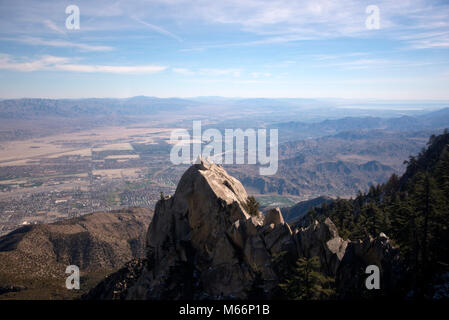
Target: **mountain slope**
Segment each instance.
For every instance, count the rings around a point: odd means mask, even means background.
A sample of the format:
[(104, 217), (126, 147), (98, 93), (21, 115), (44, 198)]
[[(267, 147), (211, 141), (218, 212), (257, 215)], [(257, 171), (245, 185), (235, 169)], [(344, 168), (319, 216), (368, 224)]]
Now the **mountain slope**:
[[(240, 182), (231, 176), (220, 166), (203, 161), (192, 166), (184, 173), (173, 196), (165, 197), (156, 204), (155, 215), (147, 231), (146, 258), (139, 262), (130, 262), (117, 272), (109, 276), (83, 297), (87, 299), (200, 299), (277, 299), (286, 297), (281, 285), (294, 272), (297, 259), (316, 257), (320, 263), (318, 271), (329, 277), (346, 279), (349, 289), (359, 286), (360, 281), (353, 282), (349, 267), (340, 268), (342, 261), (348, 266), (356, 264), (360, 269), (370, 264), (380, 265), (384, 289), (376, 294), (389, 295), (395, 291), (400, 261), (390, 241), (384, 234), (357, 243), (342, 239), (330, 218), (320, 223), (316, 221), (308, 227), (292, 230), (279, 209), (271, 209), (265, 216), (254, 206)], [(345, 292), (341, 290), (337, 296)]]
[[(20, 228), (0, 238), (0, 288), (14, 285), (28, 288), (19, 292), (0, 295), (0, 298), (60, 298), (76, 296), (89, 289), (89, 285), (98, 278), (117, 269), (132, 258), (142, 258), (144, 249), (144, 233), (152, 218), (152, 211), (143, 207), (113, 212), (97, 212), (80, 217), (50, 224), (33, 225)], [(81, 283), (81, 292), (69, 292), (65, 287), (65, 268), (69, 265), (76, 265), (80, 268), (82, 277), (86, 277)], [(42, 288), (38, 287), (43, 284)]]
[(300, 202), (294, 205), (289, 207), (281, 208), (284, 217), (287, 222), (292, 223), (296, 220), (301, 218), (310, 211), (310, 209), (321, 205), (325, 202), (329, 203), (332, 199), (326, 196), (322, 196), (309, 200)]
[(315, 219), (322, 221), (329, 218), (334, 221), (344, 237), (352, 239), (363, 239), (384, 232), (391, 236), (398, 245), (407, 266), (406, 281), (404, 288), (411, 295), (418, 298), (430, 298), (443, 295), (434, 288), (448, 286), (444, 276), (449, 270), (449, 155), (449, 132), (446, 128), (444, 133), (438, 136), (431, 136), (427, 146), (416, 157), (412, 156), (407, 162), (407, 169), (401, 178), (393, 174), (385, 184), (370, 187), (369, 191), (350, 200), (338, 199), (312, 210), (300, 221), (299, 225), (305, 226), (314, 223)]

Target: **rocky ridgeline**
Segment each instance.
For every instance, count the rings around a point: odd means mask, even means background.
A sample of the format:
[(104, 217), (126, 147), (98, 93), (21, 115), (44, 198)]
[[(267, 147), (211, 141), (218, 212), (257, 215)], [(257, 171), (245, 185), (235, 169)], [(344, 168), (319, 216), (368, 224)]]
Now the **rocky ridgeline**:
[(385, 288), (390, 288), (398, 263), (398, 254), (384, 233), (375, 239), (353, 242), (341, 238), (330, 218), (321, 223), (316, 221), (311, 225), (293, 230), (284, 220), (280, 209), (272, 209), (265, 216), (260, 212), (251, 216), (247, 209), (247, 193), (239, 181), (226, 173), (221, 166), (203, 161), (192, 166), (184, 173), (173, 196), (161, 199), (156, 205), (154, 217), (149, 227), (146, 238), (146, 259), (140, 263), (129, 263), (121, 270), (105, 279), (84, 298), (89, 299), (245, 299), (249, 297), (250, 289), (257, 285), (262, 289), (266, 298), (275, 298), (279, 280), (277, 272), (279, 264), (291, 262), (300, 257), (319, 257), (323, 273), (336, 278), (337, 294), (342, 297), (347, 297), (360, 287), (366, 277), (364, 271), (367, 265), (376, 264), (381, 269), (381, 279), (387, 279), (389, 283)]

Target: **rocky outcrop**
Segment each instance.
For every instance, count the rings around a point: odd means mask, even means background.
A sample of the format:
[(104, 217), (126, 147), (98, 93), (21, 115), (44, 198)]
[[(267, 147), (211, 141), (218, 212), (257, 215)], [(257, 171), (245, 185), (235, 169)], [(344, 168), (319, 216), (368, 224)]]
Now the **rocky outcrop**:
[(267, 290), (275, 284), (275, 275), (270, 266), (270, 253), (265, 244), (263, 235), (260, 231), (263, 227), (263, 215), (250, 216), (245, 208), (248, 196), (240, 182), (226, 173), (220, 166), (202, 161), (200, 164), (195, 164), (184, 173), (173, 196), (159, 201), (155, 209), (155, 215), (147, 233), (147, 253), (148, 265), (135, 286), (129, 291), (128, 298), (133, 299), (190, 298), (245, 298), (247, 290), (251, 285), (258, 273), (267, 281)]
[(264, 221), (264, 227), (262, 230), (263, 237), (267, 248), (272, 257), (277, 255), (284, 251), (288, 252), (290, 255), (294, 255), (296, 258), (296, 245), (293, 233), (290, 227), (284, 220), (281, 212), (279, 208), (275, 208), (270, 210), (266, 215)]
[[(403, 269), (399, 254), (399, 250), (392, 245), (390, 240), (384, 233), (380, 233), (376, 238), (368, 237), (363, 240), (351, 241), (348, 245), (344, 256), (338, 269), (336, 280), (337, 291), (340, 298), (347, 299), (382, 296), (392, 296), (399, 293), (399, 285), (405, 273)], [(366, 291), (365, 281), (368, 275), (365, 272), (368, 265), (374, 265), (379, 267), (380, 275), (380, 288), (383, 290)]]
[(265, 216), (260, 212), (250, 215), (247, 202), (248, 195), (240, 182), (226, 173), (222, 167), (205, 161), (201, 161), (188, 169), (182, 177), (173, 196), (163, 198), (156, 204), (155, 213), (146, 235), (146, 261), (135, 265), (128, 265), (117, 273), (110, 276), (96, 287), (86, 298), (91, 299), (245, 299), (251, 296), (251, 287), (262, 291), (265, 298), (275, 298), (279, 282), (279, 270), (287, 270), (283, 266), (293, 266), (298, 257), (310, 258), (315, 256), (319, 258), (323, 274), (341, 279), (340, 285), (350, 280), (350, 265), (355, 259), (368, 263), (379, 263), (387, 270), (387, 265), (394, 256), (394, 249), (382, 239), (371, 242), (353, 242), (341, 238), (335, 226), (329, 218), (322, 222), (314, 221), (311, 225), (293, 230), (284, 220), (280, 209), (271, 209)]
[(125, 266), (116, 272), (108, 276), (98, 285), (86, 294), (81, 297), (84, 300), (121, 300), (125, 299), (129, 289), (135, 284), (137, 279), (142, 273), (144, 266), (144, 260), (138, 259), (133, 259), (125, 264)]
[(319, 258), (321, 264), (322, 272), (330, 276), (335, 276), (338, 268), (345, 254), (349, 241), (350, 240), (344, 240), (339, 236), (337, 228), (329, 218), (326, 218), (323, 223), (319, 223), (316, 221), (311, 225), (305, 228), (296, 229), (296, 239), (299, 256), (309, 258), (316, 256)]

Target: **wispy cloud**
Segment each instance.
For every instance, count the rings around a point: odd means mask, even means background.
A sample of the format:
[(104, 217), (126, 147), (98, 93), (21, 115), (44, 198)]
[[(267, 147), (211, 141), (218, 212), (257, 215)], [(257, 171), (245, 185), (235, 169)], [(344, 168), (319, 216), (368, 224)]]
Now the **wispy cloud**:
[(115, 49), (110, 46), (94, 45), (63, 40), (48, 40), (36, 37), (20, 37), (18, 38), (1, 38), (0, 40), (18, 42), (23, 43), (28, 45), (39, 46), (45, 46), (65, 48), (74, 48), (79, 49), (83, 51), (111, 51)]
[(358, 59), (356, 60), (348, 61), (333, 63), (330, 65), (335, 66), (344, 67), (348, 69), (363, 69), (377, 67), (383, 67), (391, 65), (393, 63), (391, 60), (385, 59)]
[(182, 42), (182, 39), (176, 35), (159, 26), (146, 22), (134, 16), (131, 16), (131, 19), (151, 29), (152, 30), (164, 35), (168, 36), (178, 41), (178, 42)]
[[(383, 0), (228, 0), (224, 1), (210, 0), (118, 0), (111, 2), (107, 0), (77, 0), (81, 15), (81, 30), (69, 30), (65, 28), (65, 8), (68, 3), (49, 0), (33, 1), (0, 1), (0, 51), (10, 55), (0, 55), (0, 69), (22, 72), (51, 71), (38, 74), (41, 84), (34, 86), (24, 79), (28, 76), (17, 74), (9, 78), (9, 72), (0, 71), (1, 87), (6, 94), (11, 90), (52, 94), (53, 84), (60, 79), (71, 78), (80, 94), (97, 90), (94, 77), (80, 80), (72, 77), (72, 73), (139, 74), (152, 74), (166, 70), (163, 77), (153, 77), (147, 82), (136, 82), (126, 90), (137, 92), (150, 89), (157, 93), (174, 95), (194, 91), (202, 95), (248, 93), (243, 83), (254, 84), (250, 94), (287, 95), (310, 95), (314, 92), (328, 96), (337, 95), (362, 95), (395, 94), (393, 83), (411, 92), (428, 90), (428, 94), (441, 92), (440, 96), (448, 96), (448, 82), (436, 78), (443, 70), (448, 71), (447, 55), (449, 48), (449, 3), (445, 0), (405, 0), (401, 1)], [(365, 10), (368, 5), (377, 5), (380, 10), (380, 30), (367, 30), (365, 23), (368, 15)], [(124, 90), (120, 77), (110, 77), (105, 90)], [(383, 82), (359, 82), (363, 73), (368, 78), (387, 79)], [(354, 86), (347, 86), (344, 81), (353, 81)]]
[(2, 54), (0, 56), (0, 69), (7, 70), (11, 70), (23, 72), (31, 72), (43, 70), (52, 71), (62, 71), (86, 73), (106, 73), (129, 74), (151, 74), (160, 72), (166, 70), (167, 66), (147, 65), (134, 65), (130, 66), (116, 65), (110, 65), (84, 64), (74, 63), (73, 59), (61, 57), (45, 55), (37, 59), (25, 61), (18, 61), (17, 59), (13, 59), (10, 55)]
[(94, 65), (72, 64), (60, 64), (54, 66), (56, 70), (69, 71), (75, 72), (100, 73), (107, 73), (130, 74), (151, 74), (160, 72), (168, 68), (164, 66), (145, 65), (135, 66), (122, 66), (100, 65)]
[(251, 75), (253, 78), (265, 78), (270, 77), (273, 75), (269, 72), (252, 72)]
[(229, 76), (234, 77), (236, 78), (241, 76), (242, 70), (237, 68), (201, 68), (197, 70), (193, 70), (186, 68), (172, 68), (172, 71), (177, 74), (186, 75), (194, 75), (199, 76), (214, 77)]
[(315, 54), (311, 56), (314, 60), (322, 61), (333, 60), (351, 57), (364, 56), (369, 54), (366, 52), (349, 52), (351, 53), (333, 54)]
[(420, 61), (404, 59), (405, 60), (389, 59), (355, 59), (357, 60), (352, 60), (333, 62), (321, 65), (324, 67), (339, 67), (350, 70), (359, 69), (373, 69), (386, 68), (390, 69), (395, 68), (406, 68), (406, 69), (418, 67), (425, 67), (433, 65), (441, 65), (446, 63), (446, 61), (436, 60), (420, 60)]
[(403, 37), (403, 39), (409, 42), (411, 48), (416, 49), (440, 48), (449, 48), (449, 31), (440, 32), (430, 32), (413, 34), (408, 36)]
[[(343, 0), (339, 1), (317, 0), (294, 1), (286, 0), (274, 0), (270, 1), (256, 0), (230, 0), (228, 1), (191, 1), (191, 7), (187, 10), (182, 11), (184, 16), (178, 19), (189, 19), (192, 15), (211, 24), (231, 25), (240, 27), (243, 31), (257, 35), (259, 39), (242, 42), (235, 42), (206, 44), (184, 49), (182, 51), (200, 51), (208, 49), (227, 47), (252, 46), (287, 43), (308, 40), (332, 39), (342, 37), (359, 37), (363, 38), (379, 35), (374, 31), (368, 30), (365, 25), (367, 14), (365, 10), (368, 5), (375, 4), (380, 8), (380, 24), (381, 30), (389, 30), (388, 34), (384, 33), (385, 37), (391, 39), (400, 39), (405, 35), (411, 35), (414, 40), (414, 35), (422, 31), (436, 31), (447, 30), (449, 18), (449, 3), (432, 3), (422, 0), (395, 1), (381, 0), (375, 1)], [(447, 43), (446, 39), (410, 42), (416, 48), (446, 47)], [(180, 0), (177, 4), (186, 2)]]
[(66, 30), (62, 28), (57, 25), (52, 21), (48, 19), (44, 19), (43, 21), (44, 25), (45, 25), (50, 29), (55, 32), (59, 33), (60, 34), (66, 34)]
[(19, 61), (12, 59), (10, 55), (4, 54), (0, 54), (0, 69), (7, 70), (11, 70), (23, 72), (31, 72), (41, 70), (43, 70), (66, 63), (67, 63), (72, 59), (68, 58), (58, 57), (46, 55), (34, 60)]
[(172, 68), (172, 71), (178, 74), (187, 75), (192, 75), (196, 73), (186, 68)]
[(204, 45), (197, 47), (180, 49), (181, 52), (186, 52), (203, 51), (207, 49), (218, 49), (223, 48), (242, 47), (253, 46), (268, 45), (286, 43), (299, 41), (312, 40), (316, 38), (312, 36), (300, 35), (290, 34), (292, 35), (282, 35), (278, 36), (266, 37), (260, 39), (242, 42), (231, 42), (225, 43)]
[(232, 68), (226, 69), (208, 68), (204, 68), (199, 70), (201, 71), (199, 72), (201, 75), (214, 76), (227, 76), (240, 77), (242, 71), (240, 69)]
[[(425, 30), (447, 28), (449, 17), (449, 4), (443, 1), (434, 3), (423, 0), (394, 1), (388, 0), (342, 0), (338, 1), (322, 0), (305, 0), (301, 1), (283, 0), (229, 0), (225, 1), (207, 0), (187, 0), (117, 1), (112, 4), (105, 0), (100, 0), (94, 3), (86, 0), (77, 1), (82, 13), (83, 26), (80, 32), (100, 30), (136, 30), (142, 26), (180, 42), (184, 39), (169, 29), (178, 30), (192, 26), (219, 28), (230, 26), (236, 30), (255, 35), (259, 38), (240, 42), (231, 40), (225, 43), (207, 43), (201, 46), (197, 45), (182, 50), (187, 51), (199, 51), (212, 48), (239, 46), (252, 46), (308, 40), (361, 36), (368, 37), (376, 33), (366, 29), (365, 22), (368, 14), (364, 11), (368, 5), (376, 4), (380, 9), (381, 29), (394, 31), (386, 36), (395, 39), (402, 35)], [(22, 3), (0, 6), (0, 10), (18, 11), (22, 15), (13, 15), (7, 18), (5, 22), (0, 22), (0, 26), (8, 25), (10, 30), (19, 33), (24, 22), (29, 29), (32, 25), (46, 25), (47, 29), (62, 34), (68, 32), (63, 27), (61, 16), (62, 6), (58, 6), (46, 1), (40, 1), (36, 3)], [(445, 46), (444, 42), (434, 42), (430, 44), (417, 44), (417, 47), (430, 47)], [(35, 28), (38, 34), (42, 28)]]

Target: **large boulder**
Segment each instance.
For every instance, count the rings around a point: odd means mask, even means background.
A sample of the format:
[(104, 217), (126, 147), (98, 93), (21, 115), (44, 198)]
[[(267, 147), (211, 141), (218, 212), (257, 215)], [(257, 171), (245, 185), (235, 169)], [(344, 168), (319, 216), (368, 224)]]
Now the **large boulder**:
[(272, 208), (266, 215), (264, 220), (262, 232), (266, 247), (269, 251), (272, 256), (274, 257), (285, 251), (290, 255), (296, 256), (297, 249), (296, 248), (296, 244), (293, 237), (293, 233), (289, 225), (285, 222), (282, 214), (279, 208)]
[(337, 228), (329, 218), (326, 218), (324, 222), (313, 221), (315, 222), (307, 227), (296, 229), (295, 236), (299, 257), (310, 258), (316, 256), (319, 258), (322, 272), (330, 276), (335, 276), (339, 266), (345, 254), (349, 240), (344, 240), (339, 236)]
[(202, 161), (188, 169), (181, 178), (173, 197), (162, 199), (156, 205), (154, 217), (147, 234), (147, 253), (148, 265), (134, 287), (129, 290), (128, 298), (133, 299), (186, 298), (245, 298), (256, 277), (261, 276), (265, 281), (268, 291), (274, 286), (276, 277), (271, 268), (271, 255), (264, 242), (263, 235), (260, 231), (263, 227), (264, 218), (262, 213), (252, 216), (246, 211), (247, 193), (240, 182), (227, 174), (221, 166)]
[[(403, 269), (398, 249), (393, 246), (390, 240), (384, 233), (380, 233), (376, 238), (367, 237), (363, 240), (352, 241), (348, 244), (345, 255), (341, 262), (337, 273), (336, 282), (337, 291), (340, 298), (346, 299), (378, 297), (381, 296), (392, 296), (401, 294), (399, 287), (405, 273)], [(370, 274), (366, 274), (366, 268), (370, 265), (374, 265), (378, 267), (380, 272), (380, 289), (367, 290), (365, 282), (367, 278)]]

